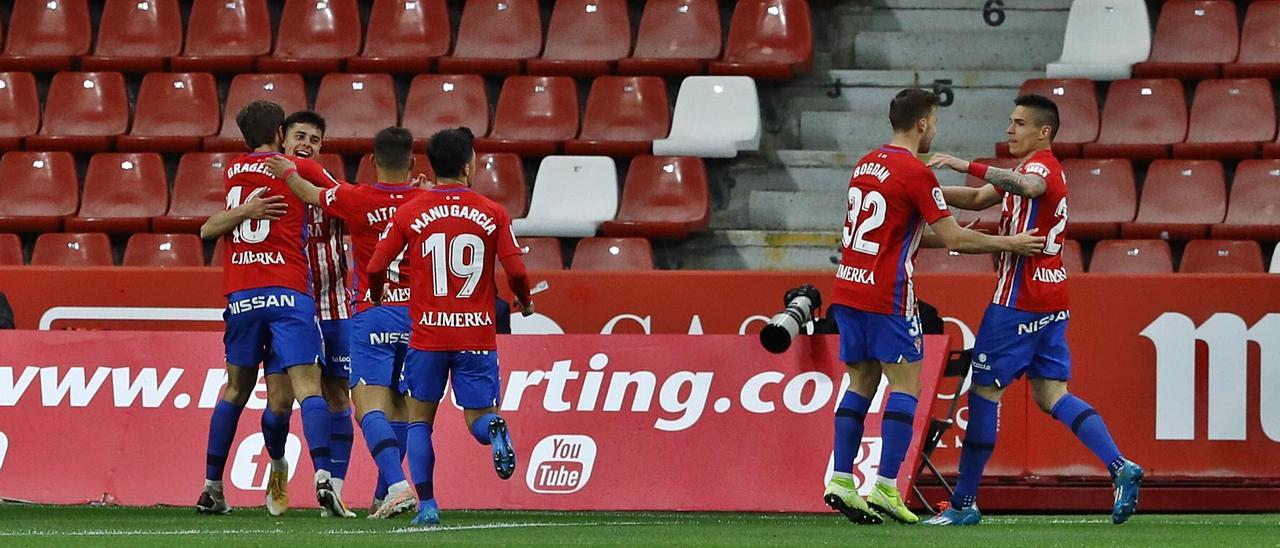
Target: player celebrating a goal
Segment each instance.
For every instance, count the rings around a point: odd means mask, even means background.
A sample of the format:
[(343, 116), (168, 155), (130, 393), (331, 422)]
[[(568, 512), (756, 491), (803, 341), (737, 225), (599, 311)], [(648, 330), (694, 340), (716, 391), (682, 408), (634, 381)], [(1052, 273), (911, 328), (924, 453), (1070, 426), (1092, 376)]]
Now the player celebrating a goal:
[(1060, 124), (1057, 104), (1042, 95), (1018, 96), (1007, 131), (1010, 153), (1022, 161), (1015, 170), (1000, 169), (939, 153), (930, 159), (929, 166), (942, 166), (977, 177), (991, 183), (980, 188), (952, 187), (942, 189), (948, 205), (976, 211), (1001, 203), (1000, 234), (1039, 229), (1047, 231), (1047, 241), (1042, 251), (1025, 258), (1006, 253), (1000, 256), (995, 294), (985, 313), (973, 348), (972, 375), (973, 385), (968, 397), (969, 412), (956, 489), (949, 509), (925, 522), (931, 525), (974, 525), (981, 519), (975, 500), (983, 470), (994, 449), (998, 419), (998, 404), (1004, 390), (1025, 372), (1039, 408), (1069, 428), (1109, 469), (1115, 486), (1112, 523), (1123, 524), (1135, 510), (1144, 470), (1122, 456), (1099, 414), (1088, 404), (1066, 390), (1071, 371), (1066, 334), (1069, 315), (1066, 271), (1061, 256), (1067, 219), (1067, 187), (1061, 166), (1050, 148)]
[[(834, 469), (823, 500), (855, 523), (878, 524), (883, 520), (869, 506), (902, 523), (916, 523), (919, 518), (901, 501), (896, 478), (911, 441), (918, 394), (922, 341), (912, 281), (913, 260), (927, 223), (939, 240), (952, 250), (967, 253), (1009, 252), (1026, 255), (1039, 250), (1046, 240), (1029, 232), (1010, 237), (990, 236), (960, 227), (950, 215), (934, 175), (915, 155), (928, 150), (937, 130), (937, 95), (921, 89), (907, 89), (895, 95), (888, 113), (894, 132), (892, 141), (863, 157), (854, 168), (847, 192), (847, 214), (843, 229), (841, 261), (837, 271), (831, 310), (840, 330), (840, 358), (847, 366), (850, 384), (835, 413)], [(877, 479), (867, 501), (859, 496), (852, 473), (863, 435), (865, 418), (884, 373), (890, 388), (881, 428), (883, 440)]]
[(466, 128), (439, 131), (431, 137), (426, 153), (438, 180), (431, 190), (398, 208), (368, 264), (368, 278), (374, 304), (380, 303), (389, 267), (402, 253), (409, 263), (411, 291), (410, 313), (413, 329), (404, 369), (410, 417), (408, 444), (409, 465), (420, 503), (414, 524), (438, 524), (438, 508), (433, 491), (434, 450), (431, 441), (432, 425), (448, 380), (473, 437), (482, 444), (490, 445), (496, 473), (505, 480), (515, 472), (516, 456), (505, 421), (498, 415), (500, 384), (494, 315), (496, 262), (500, 260), (516, 298), (511, 305), (527, 316), (533, 313), (526, 270), (505, 208), (469, 188), (476, 169), (472, 132)]

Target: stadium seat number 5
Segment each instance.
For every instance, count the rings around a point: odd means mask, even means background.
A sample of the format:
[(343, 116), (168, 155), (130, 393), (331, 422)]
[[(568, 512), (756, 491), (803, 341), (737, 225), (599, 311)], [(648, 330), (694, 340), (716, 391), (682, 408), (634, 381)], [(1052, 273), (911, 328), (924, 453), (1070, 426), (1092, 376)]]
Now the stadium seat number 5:
[[(866, 240), (867, 233), (880, 227), (884, 223), (886, 212), (886, 203), (882, 194), (877, 191), (868, 192), (864, 195), (862, 190), (856, 187), (850, 187), (848, 193), (848, 210), (847, 221), (843, 229), (842, 238), (843, 246), (858, 252), (876, 256), (881, 244)], [(860, 223), (859, 218), (864, 211), (870, 213)]]
[[(270, 220), (265, 219), (261, 220), (246, 219), (234, 228), (232, 233), (234, 241), (255, 244), (265, 241), (270, 231)], [(235, 186), (228, 190), (226, 198), (226, 205), (228, 210), (238, 207), (244, 202), (260, 196), (267, 191), (267, 187), (260, 187), (253, 190), (242, 200), (243, 186)]]

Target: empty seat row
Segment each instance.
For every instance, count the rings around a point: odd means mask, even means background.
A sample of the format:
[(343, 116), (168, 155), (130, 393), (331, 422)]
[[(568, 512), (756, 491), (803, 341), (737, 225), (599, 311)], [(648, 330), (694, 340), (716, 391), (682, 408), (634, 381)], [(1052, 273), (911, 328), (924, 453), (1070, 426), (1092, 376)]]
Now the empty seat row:
[[(1096, 89), (1092, 81), (1079, 79), (1027, 80), (1019, 92), (1041, 94), (1055, 100), (1059, 107), (1062, 123), (1053, 148), (1061, 157), (1076, 157), (1152, 159), (1168, 157), (1238, 159), (1258, 157), (1280, 157), (1280, 145), (1277, 141), (1275, 103), (1270, 83), (1264, 78), (1207, 80), (1198, 82), (1189, 115), (1181, 81), (1172, 79), (1130, 79), (1111, 83), (1100, 117)], [(1008, 155), (1007, 143), (997, 143), (997, 155)]]
[(90, 50), (92, 31), (87, 0), (16, 0), (10, 20), (10, 35), (0, 62), (0, 69), (50, 71), (71, 69), (77, 59), (84, 70), (156, 71), (163, 70), (230, 72), (298, 72), (320, 74), (346, 69), (357, 72), (427, 72), (438, 62), (442, 71), (513, 75), (526, 69), (535, 74), (596, 75), (619, 70), (631, 74), (697, 74), (709, 69), (712, 74), (739, 74), (768, 79), (786, 79), (809, 70), (814, 53), (810, 13), (806, 0), (756, 0), (736, 2), (722, 56), (720, 11), (716, 0), (657, 0), (646, 3), (634, 48), (627, 0), (566, 0), (556, 2), (544, 40), (539, 0), (469, 0), (464, 7), (455, 42), (446, 0), (375, 0), (365, 29), (356, 0), (286, 0), (273, 44), (267, 0), (194, 0), (184, 41), (179, 0), (106, 0), (92, 55)]
[[(665, 83), (660, 77), (600, 77), (593, 81), (580, 124), (577, 84), (569, 77), (513, 76), (505, 79), (490, 130), (489, 103), (483, 78), (473, 75), (420, 75), (412, 81), (402, 116), (393, 79), (387, 74), (337, 74), (324, 76), (313, 107), (328, 119), (325, 148), (338, 153), (371, 152), (373, 134), (392, 124), (407, 127), (422, 141), (439, 129), (466, 125), (480, 137), (476, 146), (481, 151), (545, 155), (559, 153), (629, 155), (650, 153), (655, 140), (661, 141), (657, 153), (732, 156), (758, 147), (760, 128), (758, 101), (754, 81), (746, 77), (690, 77), (680, 86), (674, 126)], [(299, 74), (244, 74), (234, 77), (223, 109), (219, 104), (216, 80), (208, 73), (149, 73), (143, 78), (132, 119), (123, 76), (113, 72), (94, 73), (62, 72), (55, 75), (48, 91), (42, 124), (34, 76), (21, 73), (0, 73), (0, 151), (13, 149), (95, 151), (108, 150), (177, 152), (194, 150), (229, 151), (245, 149), (234, 119), (242, 105), (258, 99), (273, 100), (289, 111), (307, 108), (305, 85)]]
[(1133, 67), (1134, 76), (1145, 78), (1162, 78), (1205, 79), (1223, 76), (1234, 78), (1253, 77), (1280, 78), (1280, 43), (1275, 38), (1280, 32), (1280, 3), (1269, 1), (1249, 2), (1242, 29), (1239, 22), (1236, 3), (1230, 0), (1171, 0), (1163, 4), (1156, 26), (1149, 59)]
[[(191, 234), (163, 234), (139, 233), (129, 237), (122, 261), (123, 266), (156, 267), (199, 267), (205, 265), (203, 243), (198, 236)], [(37, 238), (30, 264), (49, 266), (110, 266), (114, 264), (110, 239), (103, 233), (45, 233)], [(654, 270), (652, 247), (648, 240), (641, 238), (584, 238), (577, 243), (571, 268), (577, 270)], [(561, 270), (565, 268), (558, 239), (550, 238), (534, 238), (521, 242), (526, 248), (525, 263), (530, 270)], [(24, 265), (21, 242), (16, 234), (0, 234), (0, 266)], [(218, 241), (210, 265), (220, 267), (223, 263), (223, 241)]]
[[(1173, 272), (1173, 255), (1167, 241), (1148, 239), (1132, 240), (1103, 240), (1096, 245), (1087, 271), (1091, 273), (1130, 274), (1156, 274)], [(1184, 273), (1251, 273), (1264, 272), (1262, 249), (1258, 242), (1250, 240), (1210, 240), (1200, 239), (1187, 242), (1178, 271)], [(920, 249), (916, 259), (915, 272), (975, 273), (991, 273), (996, 269), (993, 257), (988, 255), (961, 254), (942, 249)], [(1068, 273), (1081, 273), (1085, 271), (1080, 244), (1068, 239), (1063, 247), (1062, 259)], [(1280, 274), (1280, 257), (1272, 256), (1271, 272)]]
[[(1069, 159), (1062, 162), (1069, 190), (1069, 220), (1066, 231), (1067, 237), (1080, 239), (1133, 238), (1158, 238), (1185, 240), (1209, 237), (1270, 240), (1280, 239), (1280, 160), (1250, 160), (1239, 163), (1232, 183), (1229, 202), (1223, 166), (1220, 162), (1207, 160), (1156, 160), (1148, 169), (1139, 201), (1132, 162), (1120, 159)], [(1000, 220), (999, 206), (977, 212), (957, 211), (957, 221), (963, 224), (976, 221), (981, 228), (994, 229)], [(1009, 168), (1017, 164), (1013, 159), (987, 159), (992, 165)], [(969, 175), (965, 184), (977, 187), (987, 183)]]

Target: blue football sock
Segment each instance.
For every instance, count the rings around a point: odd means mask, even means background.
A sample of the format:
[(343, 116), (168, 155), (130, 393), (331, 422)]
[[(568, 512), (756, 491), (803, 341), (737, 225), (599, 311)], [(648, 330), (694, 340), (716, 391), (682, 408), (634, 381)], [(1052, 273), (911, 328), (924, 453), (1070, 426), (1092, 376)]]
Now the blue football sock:
[(323, 470), (330, 470), (330, 461), (331, 451), (329, 445), (331, 420), (328, 406), (323, 397), (319, 395), (312, 395), (304, 399), (301, 403), (302, 416), (304, 435), (307, 441), (310, 456), (316, 471)]
[(888, 397), (881, 427), (883, 442), (878, 476), (890, 479), (896, 478), (912, 439), (914, 418), (917, 404), (917, 398), (906, 393), (894, 392)]
[(1051, 413), (1054, 418), (1070, 428), (1083, 444), (1098, 457), (1114, 476), (1123, 460), (1120, 452), (1114, 442), (1101, 417), (1090, 405), (1072, 394), (1066, 394), (1053, 407)]
[[(395, 436), (402, 462), (406, 458), (407, 452), (406, 444), (408, 423), (401, 421), (391, 421), (389, 424)], [(378, 500), (386, 499), (388, 491), (388, 485), (380, 473), (375, 489), (374, 498)]]
[(407, 440), (409, 465), (414, 485), (420, 501), (424, 501), (434, 498), (433, 483), (433, 475), (435, 459), (431, 436), (432, 432), (432, 426), (424, 422), (413, 422), (408, 425), (408, 436)]
[(214, 408), (211, 418), (207, 450), (206, 471), (206, 480), (221, 481), (223, 477), (226, 461), (236, 430), (239, 418), (243, 408), (220, 399)]
[(870, 400), (852, 390), (846, 391), (840, 402), (835, 414), (834, 457), (833, 471), (850, 475), (863, 437), (865, 416), (870, 406)]
[(330, 412), (330, 428), (331, 472), (334, 478), (345, 479), (349, 465), (354, 437), (354, 427), (352, 421), (352, 409), (348, 407), (341, 412)]
[(951, 506), (958, 508), (967, 508), (975, 505), (977, 492), (985, 467), (993, 452), (998, 430), (998, 403), (992, 401), (970, 392), (968, 398), (968, 423), (964, 439), (959, 466), (959, 473), (954, 494), (951, 500)]
[(490, 445), (491, 441), (488, 430), (489, 424), (493, 419), (498, 418), (498, 414), (488, 413), (477, 418), (470, 426), (470, 431), (474, 438), (482, 445)]
[(265, 446), (271, 458), (277, 460), (284, 458), (286, 445), (288, 438), (292, 409), (291, 407), (284, 413), (278, 414), (266, 408), (262, 413), (261, 424)]
[[(395, 436), (383, 412), (378, 409), (365, 414), (361, 421), (361, 426), (366, 443), (379, 471), (379, 476), (388, 486), (405, 480), (401, 462), (401, 457)], [(385, 498), (385, 493), (380, 498)]]

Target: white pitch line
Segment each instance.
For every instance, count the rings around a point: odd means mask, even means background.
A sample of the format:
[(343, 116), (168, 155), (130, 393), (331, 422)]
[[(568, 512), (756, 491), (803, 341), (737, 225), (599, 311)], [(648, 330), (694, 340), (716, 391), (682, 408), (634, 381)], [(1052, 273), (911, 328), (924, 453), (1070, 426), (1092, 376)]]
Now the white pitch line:
[[(597, 522), (575, 523), (536, 522), (532, 523), (497, 523), (466, 525), (423, 527), (405, 527), (390, 529), (340, 529), (318, 530), (314, 532), (327, 535), (409, 534), (440, 533), (476, 530), (566, 527), (591, 527), (653, 525), (658, 523), (642, 522)], [(238, 534), (296, 534), (297, 530), (271, 529), (192, 529), (170, 530), (111, 530), (60, 531), (0, 531), (0, 537), (105, 537), (128, 536), (179, 536), (221, 534), (227, 535)]]

